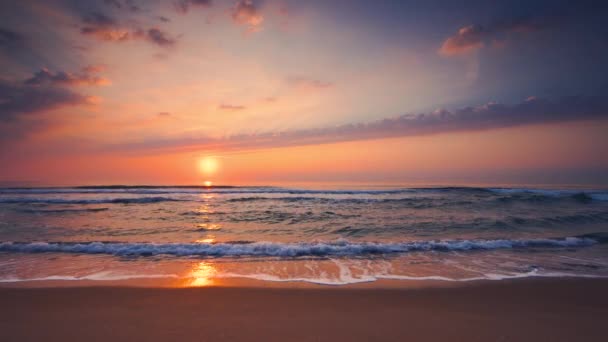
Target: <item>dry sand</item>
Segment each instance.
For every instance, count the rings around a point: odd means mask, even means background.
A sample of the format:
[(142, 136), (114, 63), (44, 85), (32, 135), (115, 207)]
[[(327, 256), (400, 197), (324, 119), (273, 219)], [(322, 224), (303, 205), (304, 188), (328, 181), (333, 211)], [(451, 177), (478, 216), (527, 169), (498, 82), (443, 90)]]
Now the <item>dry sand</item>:
[(0, 288), (0, 340), (5, 341), (274, 341), (578, 341), (608, 341), (608, 279), (525, 279), (523, 280), (469, 283), (454, 287), (399, 289), (375, 288), (200, 288), (178, 289), (112, 287)]

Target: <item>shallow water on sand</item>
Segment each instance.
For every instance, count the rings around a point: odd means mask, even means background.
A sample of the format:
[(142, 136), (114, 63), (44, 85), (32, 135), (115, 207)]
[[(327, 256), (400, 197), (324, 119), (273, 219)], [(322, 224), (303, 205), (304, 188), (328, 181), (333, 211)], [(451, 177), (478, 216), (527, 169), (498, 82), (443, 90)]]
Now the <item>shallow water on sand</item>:
[(0, 189), (0, 281), (10, 283), (32, 280), (65, 280), (178, 279), (183, 283), (195, 286), (209, 285), (219, 279), (241, 277), (272, 281), (301, 281), (337, 285), (388, 279), (402, 280), (431, 279), (459, 281), (537, 276), (605, 277), (608, 272), (608, 190), (583, 190), (488, 188), (393, 188), (320, 190), (265, 187), (83, 187), (63, 188)]

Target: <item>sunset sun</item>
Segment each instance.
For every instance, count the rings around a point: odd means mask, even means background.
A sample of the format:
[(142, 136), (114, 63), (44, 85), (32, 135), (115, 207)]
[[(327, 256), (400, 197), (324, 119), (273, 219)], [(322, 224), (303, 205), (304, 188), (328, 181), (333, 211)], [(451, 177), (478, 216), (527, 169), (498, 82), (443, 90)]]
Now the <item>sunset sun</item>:
[(219, 164), (218, 159), (212, 156), (206, 156), (198, 160), (198, 169), (203, 175), (208, 176), (212, 176), (218, 171), (219, 167)]

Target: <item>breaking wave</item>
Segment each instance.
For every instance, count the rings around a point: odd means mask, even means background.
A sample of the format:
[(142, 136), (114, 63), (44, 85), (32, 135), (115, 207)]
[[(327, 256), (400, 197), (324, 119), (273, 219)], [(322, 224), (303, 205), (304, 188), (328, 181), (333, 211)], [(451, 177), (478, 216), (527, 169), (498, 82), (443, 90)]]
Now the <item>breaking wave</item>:
[(31, 204), (143, 204), (150, 203), (169, 202), (182, 201), (184, 200), (166, 197), (142, 197), (120, 198), (89, 199), (73, 199), (51, 198), (40, 198), (21, 197), (17, 198), (0, 198), (0, 203)]
[(345, 241), (329, 242), (299, 243), (257, 242), (247, 243), (164, 243), (125, 243), (103, 242), (76, 243), (64, 242), (42, 242), (24, 243), (6, 242), (0, 243), (0, 252), (33, 253), (67, 253), (90, 254), (104, 254), (120, 256), (152, 256), (161, 255), (215, 257), (239, 257), (243, 256), (274, 257), (294, 257), (311, 256), (316, 257), (339, 256), (360, 256), (378, 254), (396, 254), (412, 252), (441, 251), (462, 251), (537, 248), (584, 247), (603, 242), (601, 236), (597, 239), (590, 236), (560, 238), (556, 239), (531, 239), (511, 240), (507, 239), (485, 240), (457, 240), (435, 241), (421, 241), (394, 243), (379, 243), (365, 242), (357, 243)]

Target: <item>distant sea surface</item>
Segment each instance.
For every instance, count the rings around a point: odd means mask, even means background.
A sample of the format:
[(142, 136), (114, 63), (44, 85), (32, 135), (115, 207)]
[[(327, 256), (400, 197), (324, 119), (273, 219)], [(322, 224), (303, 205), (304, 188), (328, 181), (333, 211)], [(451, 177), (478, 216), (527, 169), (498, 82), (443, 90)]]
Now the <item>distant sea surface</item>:
[(452, 281), (530, 277), (608, 277), (608, 191), (600, 189), (559, 189), (448, 187), (416, 188), (329, 188), (320, 189), (273, 187), (149, 187), (102, 186), (54, 188), (0, 188), (0, 282), (7, 283), (48, 280), (91, 281), (154, 279), (172, 279), (187, 286), (204, 286), (229, 278), (244, 278), (280, 282), (305, 282), (338, 285), (389, 279), (405, 281), (430, 279)]

